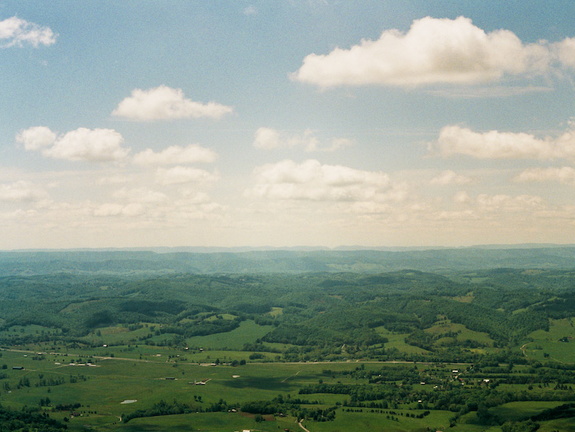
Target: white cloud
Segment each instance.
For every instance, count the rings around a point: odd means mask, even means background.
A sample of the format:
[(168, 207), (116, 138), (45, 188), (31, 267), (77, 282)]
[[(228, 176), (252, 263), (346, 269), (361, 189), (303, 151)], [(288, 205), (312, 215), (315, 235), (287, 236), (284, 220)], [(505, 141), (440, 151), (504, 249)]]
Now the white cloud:
[(513, 212), (523, 212), (532, 211), (545, 208), (544, 200), (540, 196), (524, 195), (513, 196), (502, 194), (493, 195), (481, 194), (477, 196), (475, 201), (480, 211), (485, 212), (494, 212), (498, 211)]
[(243, 14), (249, 16), (258, 14), (258, 12), (257, 8), (252, 5), (251, 5), (243, 9)]
[(92, 216), (110, 218), (110, 217), (128, 219), (136, 226), (143, 226), (154, 227), (161, 230), (169, 227), (186, 226), (190, 219), (210, 219), (216, 217), (223, 211), (224, 207), (212, 201), (206, 193), (184, 189), (183, 191), (178, 190), (179, 196), (166, 194), (145, 188), (136, 188), (132, 189), (122, 189), (113, 194), (115, 201), (98, 204), (89, 203)]
[(56, 36), (52, 30), (48, 27), (43, 27), (16, 17), (11, 17), (0, 22), (0, 47), (5, 48), (15, 46), (22, 46), (28, 44), (37, 47), (40, 45), (50, 46), (56, 42)]
[(94, 184), (101, 185), (110, 185), (123, 184), (128, 183), (131, 179), (130, 177), (125, 175), (119, 174), (113, 174), (97, 179)]
[(232, 108), (215, 102), (201, 103), (186, 99), (182, 90), (171, 88), (163, 85), (149, 90), (134, 89), (130, 96), (121, 101), (117, 107), (112, 113), (112, 115), (128, 119), (141, 121), (160, 120), (165, 120), (187, 118), (199, 118), (204, 117), (218, 119), (224, 115), (233, 112)]
[(521, 182), (535, 182), (554, 181), (565, 184), (575, 185), (575, 169), (571, 167), (552, 167), (548, 168), (533, 168), (525, 170), (515, 177), (514, 181)]
[(192, 204), (196, 205), (199, 204), (207, 204), (211, 203), (211, 199), (207, 193), (203, 192), (199, 192), (196, 190), (184, 189), (180, 189), (180, 193), (183, 198), (180, 202), (185, 202), (187, 205)]
[(337, 165), (323, 165), (316, 160), (307, 160), (300, 164), (290, 160), (285, 160), (278, 163), (261, 166), (255, 170), (256, 185), (252, 190), (248, 191), (248, 195), (284, 200), (335, 201), (374, 201), (401, 200), (405, 199), (406, 192), (402, 185), (397, 185), (392, 182), (387, 174), (380, 172), (364, 171)]
[(557, 138), (550, 138), (540, 139), (530, 134), (493, 131), (483, 132), (476, 132), (456, 125), (444, 127), (440, 132), (438, 140), (430, 145), (430, 150), (436, 150), (443, 156), (449, 156), (460, 154), (482, 159), (517, 159), (521, 158), (538, 159), (575, 158), (575, 136), (573, 132), (567, 131)]
[(218, 175), (207, 171), (190, 167), (177, 166), (167, 169), (161, 168), (156, 171), (156, 182), (162, 185), (168, 185), (188, 183), (194, 182), (195, 183), (203, 183), (216, 181), (219, 177)]
[(255, 133), (255, 138), (253, 144), (254, 147), (262, 149), (273, 149), (278, 148), (282, 146), (282, 142), (280, 138), (280, 134), (277, 130), (270, 128), (264, 127), (260, 127)]
[(18, 181), (12, 183), (0, 184), (0, 201), (5, 202), (35, 202), (47, 198), (48, 195), (45, 190), (26, 181)]
[(454, 195), (453, 200), (456, 203), (462, 204), (471, 202), (471, 198), (467, 192), (465, 191), (459, 191)]
[(327, 152), (334, 151), (353, 144), (351, 140), (344, 138), (332, 138), (327, 145), (322, 144), (311, 130), (306, 130), (300, 135), (293, 134), (289, 135), (272, 128), (262, 127), (256, 130), (254, 138), (253, 146), (260, 149), (268, 150), (284, 148), (302, 147), (306, 152), (323, 151)]
[(388, 85), (409, 87), (441, 83), (470, 84), (495, 81), (506, 75), (531, 75), (545, 73), (551, 61), (550, 49), (545, 43), (525, 44), (511, 31), (499, 30), (488, 33), (474, 25), (469, 18), (459, 17), (453, 20), (425, 17), (412, 23), (410, 30), (406, 34), (396, 30), (385, 30), (378, 40), (364, 40), (349, 49), (336, 48), (327, 55), (310, 54), (304, 58), (301, 68), (292, 75), (292, 79), (326, 88), (344, 85)]
[(105, 203), (95, 208), (93, 212), (94, 216), (102, 217), (119, 216), (134, 217), (139, 216), (145, 213), (145, 208), (142, 204), (138, 203), (121, 204), (113, 203)]
[(58, 136), (46, 127), (33, 127), (22, 131), (17, 135), (16, 140), (24, 145), (27, 150), (42, 150), (43, 155), (51, 158), (75, 161), (103, 162), (120, 160), (127, 156), (129, 149), (123, 148), (123, 136), (113, 129), (94, 129), (80, 128)]
[(563, 65), (570, 68), (575, 68), (575, 38), (567, 38), (562, 41), (552, 45), (552, 49), (554, 52), (554, 57)]
[(163, 193), (152, 190), (145, 188), (138, 188), (132, 189), (122, 188), (114, 193), (113, 196), (114, 198), (132, 203), (139, 203), (144, 204), (164, 202), (169, 198)]
[(438, 185), (450, 185), (452, 184), (457, 185), (461, 185), (471, 183), (472, 179), (466, 176), (458, 174), (451, 170), (447, 170), (430, 180), (430, 183)]
[(22, 131), (17, 135), (16, 140), (21, 143), (23, 143), (26, 150), (39, 150), (50, 146), (54, 144), (56, 140), (57, 135), (47, 127), (41, 126), (36, 127), (32, 127), (28, 129)]
[(216, 161), (217, 155), (213, 150), (195, 144), (184, 147), (178, 146), (171, 146), (159, 152), (155, 152), (151, 149), (147, 149), (135, 155), (133, 161), (139, 165), (173, 165), (180, 164), (203, 163), (210, 163)]

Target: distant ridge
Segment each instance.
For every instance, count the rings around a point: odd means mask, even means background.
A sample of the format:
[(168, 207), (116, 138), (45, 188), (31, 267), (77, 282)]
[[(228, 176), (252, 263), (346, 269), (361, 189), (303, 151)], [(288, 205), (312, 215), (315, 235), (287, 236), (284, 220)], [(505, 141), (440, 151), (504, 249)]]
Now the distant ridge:
[(0, 252), (0, 276), (32, 275), (63, 273), (116, 274), (133, 276), (142, 275), (185, 273), (210, 274), (219, 273), (285, 273), (342, 272), (377, 273), (406, 269), (423, 271), (444, 272), (499, 268), (575, 269), (575, 245), (495, 245), (459, 248), (448, 248), (354, 249), (304, 249), (198, 248), (181, 248), (117, 249), (37, 250)]
[(52, 249), (48, 248), (28, 249), (0, 250), (0, 254), (6, 252), (73, 252), (123, 252), (121, 251), (134, 252), (175, 253), (179, 252), (200, 253), (238, 253), (260, 251), (373, 251), (378, 251), (401, 252), (410, 251), (443, 250), (488, 249), (528, 249), (551, 248), (575, 247), (575, 243), (569, 244), (541, 243), (525, 243), (521, 244), (483, 244), (468, 246), (459, 246), (455, 247), (445, 246), (380, 246), (346, 245), (337, 246), (333, 248), (322, 246), (295, 246), (287, 247), (265, 246), (243, 246), (233, 247), (211, 246), (144, 247), (74, 248)]

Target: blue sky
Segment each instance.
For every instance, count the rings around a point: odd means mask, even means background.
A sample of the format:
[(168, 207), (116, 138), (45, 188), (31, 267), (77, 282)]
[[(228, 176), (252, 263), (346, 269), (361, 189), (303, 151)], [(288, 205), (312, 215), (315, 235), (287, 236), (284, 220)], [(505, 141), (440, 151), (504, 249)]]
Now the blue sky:
[(573, 1), (373, 1), (297, 0), (257, 1), (0, 1), (0, 2), (0, 249), (98, 247), (197, 246), (461, 246), (492, 243), (572, 243), (575, 236), (575, 30)]

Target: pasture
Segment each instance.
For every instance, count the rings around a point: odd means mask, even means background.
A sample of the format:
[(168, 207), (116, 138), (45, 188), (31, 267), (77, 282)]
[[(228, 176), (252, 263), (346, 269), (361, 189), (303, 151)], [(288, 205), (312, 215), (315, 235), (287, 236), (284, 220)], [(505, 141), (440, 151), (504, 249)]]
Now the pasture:
[(559, 363), (572, 364), (575, 362), (575, 335), (574, 318), (566, 318), (557, 320), (551, 319), (550, 322), (549, 331), (539, 330), (533, 332), (528, 336), (533, 340), (523, 345), (522, 349), (527, 357), (539, 361), (552, 360)]

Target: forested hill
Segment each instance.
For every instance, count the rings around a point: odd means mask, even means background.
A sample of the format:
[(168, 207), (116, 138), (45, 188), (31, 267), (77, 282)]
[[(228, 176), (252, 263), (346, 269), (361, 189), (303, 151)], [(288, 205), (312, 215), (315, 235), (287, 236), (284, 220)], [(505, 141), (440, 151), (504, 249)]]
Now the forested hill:
[(155, 274), (188, 273), (206, 274), (221, 273), (293, 273), (316, 272), (345, 272), (376, 273), (406, 269), (439, 272), (478, 269), (509, 268), (529, 268), (566, 269), (575, 267), (575, 246), (551, 246), (547, 247), (483, 247), (448, 249), (383, 251), (379, 250), (308, 250), (304, 251), (290, 250), (268, 250), (236, 252), (175, 252), (168, 250), (164, 252), (117, 250), (8, 251), (0, 252), (0, 276), (49, 274), (63, 272), (121, 274)]

